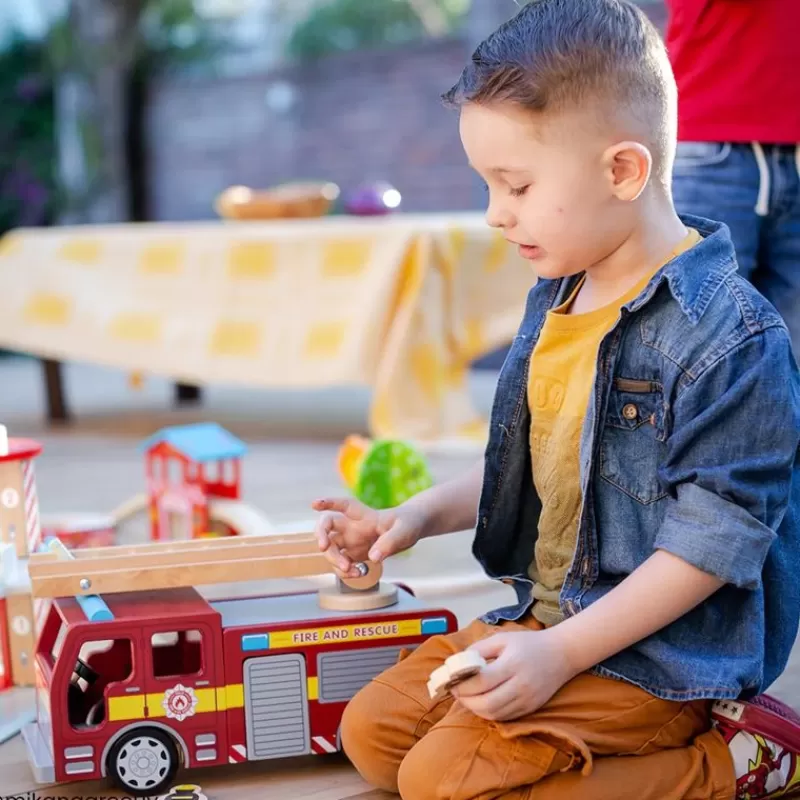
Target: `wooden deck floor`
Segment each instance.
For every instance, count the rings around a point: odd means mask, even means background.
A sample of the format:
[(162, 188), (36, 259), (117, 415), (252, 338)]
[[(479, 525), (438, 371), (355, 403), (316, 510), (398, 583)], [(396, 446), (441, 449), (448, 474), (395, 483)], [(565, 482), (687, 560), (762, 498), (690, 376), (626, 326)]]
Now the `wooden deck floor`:
[[(187, 782), (199, 785), (210, 800), (262, 800), (273, 797), (282, 800), (387, 800), (396, 796), (372, 789), (361, 779), (349, 763), (341, 755), (328, 756), (314, 756), (295, 760), (255, 763), (212, 769), (193, 771), (182, 778)], [(21, 737), (17, 737), (0, 748), (0, 769), (3, 796), (22, 796), (26, 798), (49, 796), (72, 798), (81, 797), (123, 798), (123, 794), (110, 789), (107, 783), (81, 783), (48, 788), (38, 786), (34, 783), (27, 762)]]

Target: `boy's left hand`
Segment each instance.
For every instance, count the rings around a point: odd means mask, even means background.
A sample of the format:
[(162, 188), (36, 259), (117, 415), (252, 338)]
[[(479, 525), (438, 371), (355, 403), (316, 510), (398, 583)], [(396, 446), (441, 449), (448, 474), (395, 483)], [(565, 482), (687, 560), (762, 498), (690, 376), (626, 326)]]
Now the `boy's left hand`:
[(540, 631), (515, 631), (495, 634), (469, 647), (490, 662), (479, 674), (464, 681), (451, 689), (454, 697), (477, 716), (494, 721), (508, 721), (533, 713), (542, 706), (565, 684), (575, 676), (576, 672), (570, 665), (552, 629)]

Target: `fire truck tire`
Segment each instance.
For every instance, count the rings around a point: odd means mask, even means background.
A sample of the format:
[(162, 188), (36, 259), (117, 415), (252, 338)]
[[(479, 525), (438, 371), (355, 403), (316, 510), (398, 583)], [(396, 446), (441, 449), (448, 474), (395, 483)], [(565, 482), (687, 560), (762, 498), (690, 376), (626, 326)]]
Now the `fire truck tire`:
[(114, 744), (109, 753), (107, 763), (107, 773), (118, 788), (134, 796), (156, 796), (168, 790), (179, 767), (180, 760), (177, 748), (171, 736), (165, 732), (155, 728), (140, 728), (124, 735)]

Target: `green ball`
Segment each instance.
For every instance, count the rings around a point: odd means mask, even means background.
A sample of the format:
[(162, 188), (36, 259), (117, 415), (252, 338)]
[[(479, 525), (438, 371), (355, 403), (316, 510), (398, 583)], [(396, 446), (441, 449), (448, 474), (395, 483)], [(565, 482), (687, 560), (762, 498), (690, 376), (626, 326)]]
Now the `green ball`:
[(411, 497), (433, 485), (433, 479), (427, 462), (420, 452), (406, 442), (391, 440), (380, 440), (373, 443), (365, 455), (360, 466), (354, 492), (356, 497), (362, 502), (373, 509), (382, 509), (391, 508), (401, 504)]

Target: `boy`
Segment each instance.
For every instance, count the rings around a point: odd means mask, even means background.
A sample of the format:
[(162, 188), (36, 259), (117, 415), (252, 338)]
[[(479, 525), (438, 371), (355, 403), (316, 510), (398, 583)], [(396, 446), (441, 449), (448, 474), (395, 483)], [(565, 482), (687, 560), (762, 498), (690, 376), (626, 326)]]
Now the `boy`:
[[(702, 218), (679, 218), (672, 205), (669, 186), (675, 142), (676, 90), (662, 42), (642, 13), (623, 0), (534, 0), (479, 47), (447, 101), (460, 109), (460, 132), (469, 160), (488, 185), (488, 220), (530, 260), (539, 278), (499, 379), (485, 458), (468, 475), (420, 494), (398, 508), (378, 513), (346, 500), (317, 500), (319, 545), (341, 574), (349, 574), (354, 559), (380, 560), (424, 538), (477, 525), (474, 552), (489, 575), (513, 584), (519, 602), (491, 612), (455, 634), (433, 638), (368, 685), (349, 703), (340, 730), (345, 751), (367, 781), (410, 800), (463, 800), (563, 798), (653, 800), (763, 798), (796, 783), (797, 719), (780, 706), (745, 702), (769, 686), (785, 667), (800, 617), (797, 455), (800, 436), (800, 384), (786, 329), (776, 311), (738, 273), (727, 228)], [(428, 676), (451, 654), (472, 647), (491, 663), (455, 689), (455, 698), (432, 702), (426, 691)]]

